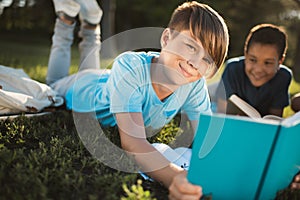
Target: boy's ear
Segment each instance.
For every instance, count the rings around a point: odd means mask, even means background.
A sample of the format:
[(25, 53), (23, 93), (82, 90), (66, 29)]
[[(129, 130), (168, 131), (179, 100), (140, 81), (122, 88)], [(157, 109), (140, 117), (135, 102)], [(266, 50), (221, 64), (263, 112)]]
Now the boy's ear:
[(171, 29), (168, 28), (164, 29), (164, 30), (161, 36), (161, 42), (160, 40), (161, 44), (161, 47), (164, 48), (167, 44), (170, 38), (170, 30)]
[(282, 55), (281, 59), (279, 60), (279, 64), (283, 64), (283, 63), (285, 59), (285, 55), (286, 54)]

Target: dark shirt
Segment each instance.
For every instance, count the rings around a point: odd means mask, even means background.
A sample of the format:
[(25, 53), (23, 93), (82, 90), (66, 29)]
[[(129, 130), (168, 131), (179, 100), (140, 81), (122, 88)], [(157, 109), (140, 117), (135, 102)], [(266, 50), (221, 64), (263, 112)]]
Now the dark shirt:
[(292, 75), (291, 70), (284, 65), (280, 65), (280, 68), (274, 77), (263, 85), (259, 87), (253, 86), (245, 72), (244, 56), (230, 59), (226, 62), (226, 66), (216, 92), (217, 97), (226, 100), (233, 94), (237, 95), (243, 99), (256, 109), (263, 116), (269, 114), (270, 108), (277, 109), (282, 109), (289, 105), (289, 96), (288, 89), (291, 81)]

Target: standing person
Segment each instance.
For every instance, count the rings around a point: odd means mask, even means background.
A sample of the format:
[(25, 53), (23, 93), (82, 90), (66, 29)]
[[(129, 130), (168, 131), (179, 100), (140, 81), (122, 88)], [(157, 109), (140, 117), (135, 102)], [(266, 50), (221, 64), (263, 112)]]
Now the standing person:
[[(170, 162), (149, 143), (146, 137), (146, 130), (151, 129), (157, 130), (169, 122), (177, 113), (182, 112), (186, 113), (195, 131), (200, 113), (211, 113), (209, 97), (205, 78), (213, 76), (224, 61), (228, 48), (229, 37), (227, 27), (223, 19), (217, 12), (207, 5), (193, 1), (184, 3), (175, 9), (167, 27), (162, 33), (160, 42), (162, 47), (160, 52), (124, 52), (115, 59), (111, 70), (81, 70), (76, 74), (55, 81), (51, 86), (65, 97), (67, 108), (79, 112), (95, 112), (98, 120), (103, 127), (117, 125), (122, 148), (135, 158), (141, 169), (154, 179), (161, 182), (168, 188), (171, 184), (174, 177), (186, 177), (186, 171)], [(186, 184), (183, 188), (172, 187), (170, 198), (178, 196), (183, 197), (191, 197), (197, 199), (201, 196), (201, 187), (190, 184)], [(60, 30), (65, 31), (58, 26), (56, 34)], [(49, 72), (56, 67), (49, 66)], [(91, 69), (98, 68), (91, 65)], [(63, 41), (58, 44), (63, 45)]]
[(291, 81), (292, 73), (286, 66), (282, 65), (286, 56), (287, 46), (287, 36), (285, 32), (282, 28), (272, 24), (260, 24), (252, 28), (246, 39), (244, 49), (244, 56), (230, 59), (227, 62), (220, 82), (217, 89), (217, 108), (218, 112), (226, 113), (227, 99), (233, 94), (235, 94), (257, 109), (262, 116), (269, 114), (280, 116), (282, 116), (284, 107), (289, 106), (289, 96), (288, 89)]
[(100, 28), (100, 23), (103, 13), (96, 0), (53, 0), (55, 11), (57, 15), (54, 30), (54, 34), (52, 38), (52, 45), (48, 65), (48, 70), (46, 79), (46, 83), (50, 85), (56, 81), (68, 75), (71, 59), (71, 47), (74, 37), (74, 29), (76, 25), (76, 18), (78, 15), (81, 23), (79, 35), (82, 39), (79, 44), (80, 60), (80, 70), (89, 69), (98, 69), (100, 64), (100, 47), (101, 43)]

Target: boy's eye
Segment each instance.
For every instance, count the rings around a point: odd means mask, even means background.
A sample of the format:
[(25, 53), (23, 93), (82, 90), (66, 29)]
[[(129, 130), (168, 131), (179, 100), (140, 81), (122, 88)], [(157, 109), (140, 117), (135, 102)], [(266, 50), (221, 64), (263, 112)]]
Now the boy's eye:
[(252, 63), (256, 63), (256, 59), (252, 58), (249, 58), (249, 61)]
[(193, 45), (186, 43), (186, 45), (190, 51), (195, 52), (196, 50), (196, 49)]
[(272, 62), (265, 62), (265, 65), (268, 66), (273, 66), (276, 65)]
[(211, 59), (204, 57), (203, 60), (204, 60), (206, 64), (211, 65), (213, 64), (213, 61)]

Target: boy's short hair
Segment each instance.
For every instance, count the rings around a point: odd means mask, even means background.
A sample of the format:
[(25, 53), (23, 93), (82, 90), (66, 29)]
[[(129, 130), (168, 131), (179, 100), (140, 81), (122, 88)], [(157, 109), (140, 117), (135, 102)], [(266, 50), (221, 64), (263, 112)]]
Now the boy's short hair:
[(261, 24), (254, 26), (250, 31), (246, 39), (244, 49), (245, 52), (248, 52), (249, 47), (254, 43), (267, 44), (272, 45), (276, 45), (279, 58), (280, 59), (285, 56), (287, 49), (287, 35), (285, 31), (282, 27), (271, 24)]
[(168, 27), (172, 30), (179, 32), (186, 30), (189, 30), (194, 39), (199, 39), (203, 46), (203, 47), (211, 57), (215, 63), (217, 68), (221, 67), (224, 61), (228, 51), (229, 37), (227, 25), (225, 24), (224, 20), (217, 12), (207, 5), (194, 1), (190, 2), (186, 2), (176, 8), (173, 13), (169, 22)]

